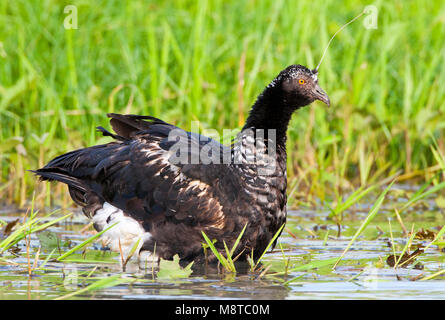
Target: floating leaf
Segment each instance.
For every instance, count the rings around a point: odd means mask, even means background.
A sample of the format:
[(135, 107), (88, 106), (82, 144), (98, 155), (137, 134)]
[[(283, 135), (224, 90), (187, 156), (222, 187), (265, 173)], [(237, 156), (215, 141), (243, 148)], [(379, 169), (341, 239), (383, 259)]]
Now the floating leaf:
[(157, 276), (158, 279), (167, 279), (188, 278), (192, 272), (191, 268), (193, 261), (184, 268), (181, 267), (179, 263), (179, 256), (175, 255), (172, 261), (162, 259), (160, 260), (159, 269)]
[(430, 230), (421, 228), (415, 235), (415, 238), (422, 240), (431, 240), (435, 239), (436, 235), (436, 233)]
[[(402, 256), (398, 255), (390, 255), (386, 260), (387, 264), (391, 267), (394, 267), (398, 261), (398, 265), (405, 268), (415, 262), (415, 257), (423, 253), (425, 251), (422, 249), (418, 248), (411, 254), (405, 252)], [(419, 263), (415, 265), (416, 270), (417, 269), (423, 269), (423, 265)]]
[(8, 223), (7, 224), (4, 228), (3, 233), (4, 236), (8, 236), (12, 231), (12, 230), (19, 221), (19, 219), (17, 219), (13, 221)]
[(46, 250), (50, 251), (61, 246), (61, 242), (57, 234), (53, 232), (49, 231), (38, 232), (37, 236), (39, 240), (41, 246), (43, 250)]

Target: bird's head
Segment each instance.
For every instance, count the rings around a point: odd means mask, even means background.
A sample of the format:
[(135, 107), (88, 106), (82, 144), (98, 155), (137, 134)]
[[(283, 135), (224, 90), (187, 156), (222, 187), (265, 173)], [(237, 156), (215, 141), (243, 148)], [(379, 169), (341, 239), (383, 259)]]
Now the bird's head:
[(311, 70), (301, 65), (291, 65), (280, 72), (278, 76), (270, 83), (258, 97), (251, 110), (249, 116), (243, 129), (252, 128), (265, 128), (278, 130), (277, 137), (285, 138), (288, 125), (294, 111), (311, 103), (316, 100), (320, 100), (329, 106), (330, 102), (328, 95), (322, 90), (318, 83), (318, 72), (315, 70)]
[(297, 107), (305, 106), (316, 100), (320, 100), (329, 106), (330, 102), (328, 95), (321, 88), (318, 83), (318, 74), (317, 70), (311, 70), (301, 65), (292, 65), (280, 72), (280, 73), (269, 86), (275, 87), (279, 87), (282, 91), (288, 103), (293, 104)]

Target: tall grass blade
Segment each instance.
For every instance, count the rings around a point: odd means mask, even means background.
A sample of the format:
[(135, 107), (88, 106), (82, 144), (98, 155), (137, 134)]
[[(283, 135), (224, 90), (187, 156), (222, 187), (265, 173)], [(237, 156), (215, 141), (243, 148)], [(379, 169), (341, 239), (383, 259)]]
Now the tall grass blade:
[(438, 174), (435, 175), (435, 176), (423, 184), (402, 207), (399, 212), (403, 211), (414, 203), (426, 197), (439, 191), (444, 188), (445, 188), (445, 181), (438, 184), (434, 186), (427, 190), (426, 189), (431, 183), (433, 180)]
[(95, 291), (104, 289), (118, 285), (122, 283), (128, 282), (130, 280), (121, 278), (122, 274), (117, 274), (110, 277), (103, 278), (95, 281), (95, 282), (90, 285), (86, 287), (76, 291), (60, 297), (55, 298), (54, 300), (62, 300), (90, 291)]
[(338, 264), (343, 257), (358, 237), (374, 218), (378, 212), (382, 204), (385, 197), (385, 196), (392, 186), (394, 184), (395, 180), (380, 194), (380, 195), (372, 207), (367, 216), (365, 220), (358, 229), (353, 237), (350, 241), (345, 249), (333, 267), (334, 270)]
[[(37, 212), (31, 214), (30, 218), (26, 220), (23, 224), (6, 238), (0, 242), (0, 253), (4, 252), (16, 244), (30, 234), (36, 232), (43, 230), (65, 219), (66, 219), (72, 215), (72, 212), (64, 216), (59, 217), (43, 224), (39, 224), (44, 218), (36, 218), (36, 213), (39, 211), (35, 211)], [(55, 211), (43, 217), (46, 219), (50, 217)]]
[(423, 281), (430, 280), (438, 276), (445, 274), (445, 269), (443, 269), (433, 274), (420, 279), (419, 281)]
[(222, 256), (216, 248), (214, 244), (203, 231), (201, 232), (207, 244), (215, 256), (224, 268), (228, 269), (230, 268), (227, 259)]
[(81, 249), (98, 238), (104, 233), (114, 227), (114, 226), (118, 224), (116, 223), (98, 233), (97, 233), (84, 241), (70, 250), (60, 256), (55, 260), (60, 261), (62, 261), (63, 260), (77, 251)]
[(284, 223), (278, 230), (273, 237), (260, 257), (255, 264), (255, 269), (262, 260), (267, 251), (268, 251), (277, 238), (281, 233), (285, 225)]

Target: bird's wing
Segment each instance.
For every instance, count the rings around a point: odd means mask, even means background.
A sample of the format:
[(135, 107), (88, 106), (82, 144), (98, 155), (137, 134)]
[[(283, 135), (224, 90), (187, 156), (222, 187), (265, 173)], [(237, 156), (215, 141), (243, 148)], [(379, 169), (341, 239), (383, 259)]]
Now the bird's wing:
[[(219, 184), (219, 178), (230, 175), (229, 167), (215, 160), (231, 149), (209, 138), (187, 132), (156, 118), (144, 116), (109, 114), (111, 124), (116, 135), (100, 127), (97, 128), (105, 135), (113, 137), (117, 141), (70, 152), (54, 159), (43, 168), (34, 172), (46, 180), (57, 180), (68, 184), (74, 200), (84, 206), (89, 201), (81, 199), (89, 192), (97, 196), (103, 202), (108, 202), (142, 223), (149, 223), (167, 217), (171, 220), (211, 225), (221, 227), (224, 219), (221, 204), (215, 191), (215, 184)], [(204, 150), (216, 161), (207, 164), (194, 162), (194, 156)], [(181, 149), (184, 154), (177, 153)]]

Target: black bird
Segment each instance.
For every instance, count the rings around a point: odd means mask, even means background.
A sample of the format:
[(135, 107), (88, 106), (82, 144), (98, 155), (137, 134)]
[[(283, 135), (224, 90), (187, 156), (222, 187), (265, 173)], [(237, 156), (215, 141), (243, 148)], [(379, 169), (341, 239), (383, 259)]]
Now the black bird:
[[(291, 65), (282, 71), (264, 90), (258, 97), (251, 110), (243, 130), (237, 136), (231, 146), (224, 146), (216, 141), (195, 133), (190, 133), (156, 118), (148, 116), (108, 114), (114, 134), (98, 126), (103, 135), (112, 137), (115, 141), (69, 152), (55, 158), (44, 167), (33, 172), (45, 180), (56, 180), (68, 185), (70, 194), (75, 203), (82, 207), (85, 215), (93, 220), (96, 231), (115, 225), (103, 234), (102, 238), (112, 250), (128, 253), (139, 239), (139, 257), (145, 259), (155, 252), (156, 258), (171, 259), (177, 253), (182, 261), (202, 261), (204, 257), (202, 230), (211, 239), (215, 239), (217, 249), (224, 253), (224, 242), (230, 249), (246, 224), (246, 229), (235, 253), (241, 261), (253, 253), (255, 259), (261, 255), (275, 234), (286, 221), (286, 131), (293, 112), (317, 100), (330, 104), (328, 96), (318, 85), (317, 71), (299, 65)], [(208, 259), (216, 261), (212, 254)]]

